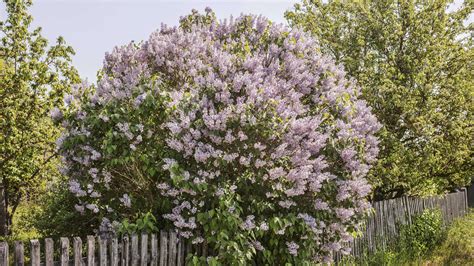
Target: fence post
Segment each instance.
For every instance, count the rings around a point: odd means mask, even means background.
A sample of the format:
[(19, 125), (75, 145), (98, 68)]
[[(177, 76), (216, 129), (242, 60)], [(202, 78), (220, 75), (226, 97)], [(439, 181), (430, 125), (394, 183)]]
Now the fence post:
[(68, 266), (69, 264), (69, 239), (65, 237), (61, 237), (60, 239), (61, 247), (61, 266)]
[(408, 214), (408, 224), (412, 224), (411, 217), (412, 219), (411, 214), (411, 210), (410, 205), (408, 201), (408, 197), (406, 196), (403, 197), (404, 200), (406, 211)]
[(7, 242), (1, 242), (0, 245), (0, 265), (9, 265), (9, 247)]
[(124, 236), (122, 239), (122, 251), (121, 255), (122, 261), (121, 265), (124, 266), (129, 266), (130, 264), (130, 249), (129, 240), (128, 236)]
[(54, 264), (54, 243), (52, 239), (50, 238), (46, 238), (45, 241), (45, 265), (48, 266), (53, 266)]
[(131, 263), (132, 266), (136, 266), (140, 264), (139, 263), (140, 258), (138, 244), (138, 237), (136, 234), (132, 234), (131, 239), (131, 258), (132, 262)]
[(30, 254), (31, 266), (40, 266), (41, 261), (40, 260), (40, 243), (39, 241), (35, 239), (30, 241)]
[(162, 266), (166, 266), (167, 264), (167, 260), (168, 242), (168, 236), (166, 231), (160, 231), (160, 246), (159, 265)]
[(110, 251), (111, 256), (110, 261), (110, 265), (114, 266), (118, 266), (119, 264), (118, 247), (118, 239), (115, 237), (111, 240)]
[(99, 265), (102, 266), (107, 266), (107, 239), (99, 236), (98, 238), (99, 246)]
[(170, 231), (169, 234), (169, 253), (168, 257), (169, 257), (168, 265), (176, 265), (177, 241), (177, 236), (176, 232), (172, 231)]
[(180, 266), (184, 265), (185, 256), (184, 249), (184, 238), (180, 237), (178, 237), (177, 257), (177, 261), (176, 265)]
[(14, 242), (15, 246), (15, 260), (14, 262), (16, 266), (24, 266), (24, 247), (22, 242), (20, 241), (16, 241)]
[(77, 266), (82, 266), (82, 241), (80, 237), (74, 237), (73, 242), (74, 240), (73, 256), (74, 254), (74, 265)]
[(144, 233), (145, 234), (141, 234), (140, 257), (140, 261), (142, 266), (146, 266), (148, 262), (148, 235)]
[(151, 237), (151, 266), (157, 266), (158, 264), (158, 242), (156, 234), (152, 234)]
[(88, 266), (95, 266), (95, 240), (94, 236), (88, 235), (87, 238), (87, 258)]
[(463, 190), (463, 197), (465, 202), (464, 211), (464, 215), (468, 213), (469, 208), (468, 204), (469, 206), (468, 201), (468, 194), (467, 187), (464, 187)]

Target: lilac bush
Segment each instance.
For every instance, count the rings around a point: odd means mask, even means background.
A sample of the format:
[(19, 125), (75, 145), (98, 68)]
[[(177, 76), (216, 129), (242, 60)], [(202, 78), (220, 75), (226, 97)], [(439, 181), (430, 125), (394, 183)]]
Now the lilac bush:
[(196, 244), (206, 241), (212, 251), (212, 257), (194, 258), (194, 262), (223, 263), (245, 263), (249, 261), (276, 264), (287, 262), (330, 261), (334, 251), (349, 252), (347, 245), (359, 228), (361, 219), (371, 207), (365, 197), (372, 191), (364, 177), (376, 158), (378, 141), (373, 134), (381, 127), (364, 101), (358, 99), (359, 90), (354, 81), (346, 78), (343, 69), (318, 51), (316, 41), (304, 32), (273, 23), (261, 16), (243, 15), (235, 19), (217, 21), (212, 11), (207, 9), (205, 14), (193, 13), (181, 19), (180, 27), (163, 26), (141, 44), (132, 43), (115, 49), (106, 56), (97, 87), (81, 85), (69, 99), (69, 112), (55, 115), (66, 128), (58, 144), (64, 160), (64, 173), (70, 177), (70, 189), (78, 198), (76, 209), (80, 212), (91, 212), (101, 216), (112, 225), (143, 210), (150, 210), (160, 219), (160, 226), (176, 229), (180, 235)]

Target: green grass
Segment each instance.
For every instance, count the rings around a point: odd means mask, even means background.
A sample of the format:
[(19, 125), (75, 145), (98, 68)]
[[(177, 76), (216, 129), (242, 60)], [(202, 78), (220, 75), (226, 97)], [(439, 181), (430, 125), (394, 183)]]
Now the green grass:
[(455, 220), (448, 230), (446, 238), (444, 242), (436, 248), (431, 259), (426, 261), (426, 265), (474, 265), (474, 210), (471, 210), (465, 217)]

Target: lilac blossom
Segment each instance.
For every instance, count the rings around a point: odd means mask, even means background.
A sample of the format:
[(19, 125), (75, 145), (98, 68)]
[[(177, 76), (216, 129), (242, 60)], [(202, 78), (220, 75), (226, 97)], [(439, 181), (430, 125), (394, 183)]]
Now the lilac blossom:
[(289, 254), (294, 255), (292, 256), (297, 256), (298, 251), (299, 247), (300, 246), (293, 241), (289, 242), (286, 242), (287, 247)]
[(265, 249), (261, 243), (262, 242), (257, 241), (257, 240), (253, 241), (252, 240), (251, 244), (256, 250), (261, 251), (265, 250)]
[(127, 195), (129, 194), (123, 194), (121, 198), (119, 199), (121, 203), (122, 202), (123, 205), (129, 208), (131, 207), (131, 200), (129, 196)]
[(55, 107), (50, 111), (50, 115), (52, 119), (56, 121), (61, 119), (63, 116), (63, 114), (59, 108)]
[(256, 227), (254, 222), (254, 218), (256, 218), (252, 215), (248, 215), (250, 216), (247, 216), (245, 221), (241, 224), (242, 229), (247, 230), (251, 230), (255, 228)]

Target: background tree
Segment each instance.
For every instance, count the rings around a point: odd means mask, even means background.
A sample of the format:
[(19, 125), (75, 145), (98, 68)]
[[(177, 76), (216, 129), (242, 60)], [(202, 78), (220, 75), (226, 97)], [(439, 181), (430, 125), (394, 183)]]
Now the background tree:
[(441, 0), (431, 1), (364, 1), (349, 3), (342, 1), (304, 1), (285, 14), (291, 25), (301, 27), (316, 36), (323, 51), (331, 54), (361, 84), (363, 95), (384, 127), (380, 132), (381, 144), (380, 160), (371, 172), (369, 178), (376, 187), (375, 194), (377, 198), (387, 198), (403, 195), (423, 195), (441, 193), (468, 184), (474, 172), (473, 155), (474, 126), (473, 119), (474, 98), (473, 75), (472, 25), (463, 24), (472, 13), (473, 1), (465, 1), (462, 7), (452, 13), (446, 10), (452, 1)]
[(8, 234), (13, 215), (22, 199), (29, 197), (48, 180), (57, 174), (57, 162), (54, 142), (58, 136), (58, 129), (53, 124), (50, 117), (50, 111), (55, 107), (63, 107), (63, 96), (68, 90), (72, 83), (77, 83), (79, 79), (77, 72), (70, 64), (74, 51), (70, 46), (66, 46), (64, 41), (61, 37), (57, 39), (56, 45), (49, 47), (46, 39), (42, 37), (40, 28), (30, 31), (32, 16), (28, 14), (27, 9), (32, 3), (27, 0), (5, 0), (7, 19), (0, 22), (0, 56), (2, 63), (0, 70), (0, 181), (0, 235), (4, 236)]

